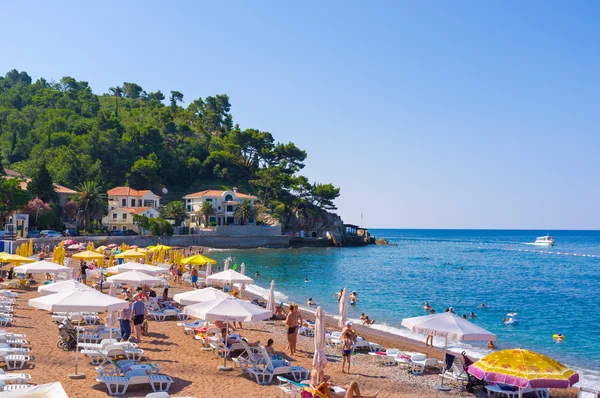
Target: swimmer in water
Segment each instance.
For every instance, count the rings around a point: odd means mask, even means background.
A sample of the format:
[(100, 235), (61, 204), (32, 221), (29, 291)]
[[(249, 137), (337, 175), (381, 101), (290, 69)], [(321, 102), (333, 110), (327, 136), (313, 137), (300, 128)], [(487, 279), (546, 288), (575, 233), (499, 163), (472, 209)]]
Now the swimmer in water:
[(494, 342), (493, 341), (489, 341), (487, 345), (487, 348), (490, 349), (496, 349), (496, 346)]
[(463, 319), (467, 319), (467, 315), (465, 314), (463, 314), (462, 317)]
[(425, 260), (429, 259), (425, 256), (422, 258)]
[(483, 303), (481, 303), (479, 307), (480, 308), (485, 308), (485, 304)]
[(305, 283), (308, 283), (309, 282), (308, 278), (305, 278)]
[(374, 324), (375, 322), (375, 320), (370, 320), (368, 316), (369, 315), (365, 316), (365, 318), (363, 322), (363, 326), (368, 325)]
[(423, 308), (425, 311), (429, 311), (433, 308), (428, 304), (430, 303), (426, 302)]
[(361, 313), (360, 318), (360, 320), (364, 321), (365, 319), (365, 314), (363, 313)]
[(471, 312), (470, 314), (470, 318), (473, 319), (478, 317), (473, 313), (475, 312)]
[(430, 314), (431, 315), (435, 314), (435, 311), (432, 307), (429, 312)]
[(314, 305), (313, 300), (312, 298), (309, 298), (307, 302), (307, 305), (311, 306)]
[(260, 275), (258, 271), (255, 273), (255, 277), (259, 277)]
[(463, 269), (462, 265), (460, 268), (460, 271), (464, 270)]
[(349, 297), (350, 305), (355, 306), (357, 301), (358, 301), (357, 296), (357, 294), (354, 290), (350, 295)]

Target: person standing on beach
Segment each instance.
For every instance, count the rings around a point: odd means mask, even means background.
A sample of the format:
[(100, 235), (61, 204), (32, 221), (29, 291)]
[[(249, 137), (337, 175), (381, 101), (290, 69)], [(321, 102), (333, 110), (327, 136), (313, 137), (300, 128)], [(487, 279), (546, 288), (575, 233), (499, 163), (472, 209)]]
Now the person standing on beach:
[(83, 284), (87, 284), (87, 276), (86, 271), (88, 268), (87, 264), (83, 261), (82, 262), (80, 266), (80, 274), (81, 280)]
[(127, 309), (122, 309), (119, 314), (119, 318), (121, 337), (121, 342), (125, 342), (128, 341), (131, 335), (131, 303)]
[(295, 351), (296, 345), (295, 347), (296, 332), (298, 325), (298, 318), (296, 314), (295, 305), (290, 303), (288, 314), (286, 318), (285, 323), (287, 327), (287, 334), (288, 346), (286, 347), (286, 351), (289, 347), (290, 355), (294, 355), (296, 350)]
[(352, 339), (351, 333), (347, 330), (342, 336), (342, 358), (343, 356), (342, 365), (342, 373), (344, 373), (344, 367), (347, 362), (347, 371), (348, 375), (350, 372), (351, 360), (351, 356), (355, 342)]
[(133, 321), (136, 334), (137, 342), (138, 344), (141, 340), (142, 330), (142, 325), (144, 321), (146, 310), (145, 306), (140, 296), (136, 294), (136, 302), (132, 305), (133, 317)]
[(196, 267), (194, 266), (192, 267), (191, 276), (191, 281), (194, 289), (197, 289), (198, 287), (198, 271)]

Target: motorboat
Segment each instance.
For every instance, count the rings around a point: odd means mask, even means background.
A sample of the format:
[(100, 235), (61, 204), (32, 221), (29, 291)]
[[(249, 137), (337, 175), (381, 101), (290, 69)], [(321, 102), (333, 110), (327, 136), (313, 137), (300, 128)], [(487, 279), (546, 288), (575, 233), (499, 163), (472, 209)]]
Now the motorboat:
[(537, 237), (535, 242), (532, 244), (539, 246), (553, 246), (554, 244), (554, 239), (552, 236), (548, 235), (540, 237)]

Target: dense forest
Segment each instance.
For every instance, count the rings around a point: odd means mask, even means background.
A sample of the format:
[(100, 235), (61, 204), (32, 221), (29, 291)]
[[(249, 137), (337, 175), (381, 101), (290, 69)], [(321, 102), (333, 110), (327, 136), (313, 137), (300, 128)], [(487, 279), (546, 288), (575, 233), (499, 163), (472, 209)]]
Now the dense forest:
[(223, 94), (188, 100), (181, 91), (148, 92), (136, 83), (127, 82), (111, 87), (103, 95), (94, 94), (87, 82), (64, 76), (59, 82), (42, 78), (34, 82), (27, 72), (12, 70), (0, 79), (0, 164), (28, 176), (34, 176), (46, 169), (54, 183), (77, 189), (85, 184), (92, 184), (104, 191), (115, 186), (127, 185), (137, 189), (152, 189), (159, 193), (166, 186), (169, 191), (168, 199), (178, 200), (184, 194), (208, 188), (221, 189), (237, 186), (241, 190), (258, 195), (265, 209), (275, 217), (284, 219), (287, 212), (314, 214), (319, 210), (335, 210), (334, 199), (339, 196), (339, 189), (328, 183), (313, 183), (300, 174), (308, 154), (293, 143), (278, 143), (271, 133), (252, 128), (242, 129), (233, 119), (229, 97)]

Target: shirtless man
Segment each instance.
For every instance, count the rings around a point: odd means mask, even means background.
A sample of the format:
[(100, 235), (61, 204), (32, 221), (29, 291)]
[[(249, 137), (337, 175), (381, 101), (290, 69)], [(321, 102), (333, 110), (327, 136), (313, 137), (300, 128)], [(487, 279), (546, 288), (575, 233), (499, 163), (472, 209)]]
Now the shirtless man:
[(286, 351), (289, 347), (290, 352), (290, 356), (295, 354), (295, 346), (296, 332), (298, 325), (298, 318), (297, 318), (294, 304), (290, 304), (288, 313), (285, 322), (287, 329), (287, 334), (288, 346), (286, 347)]
[(339, 292), (335, 293), (333, 297), (336, 298), (337, 298), (338, 301), (340, 301), (343, 294), (343, 290), (342, 288)]

